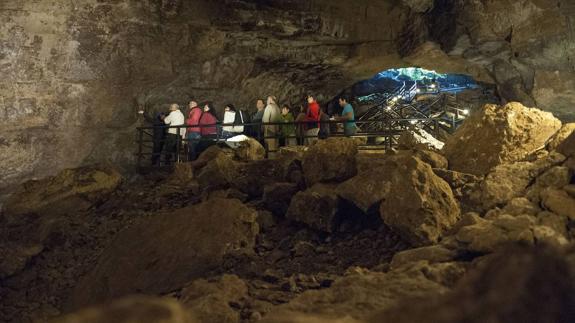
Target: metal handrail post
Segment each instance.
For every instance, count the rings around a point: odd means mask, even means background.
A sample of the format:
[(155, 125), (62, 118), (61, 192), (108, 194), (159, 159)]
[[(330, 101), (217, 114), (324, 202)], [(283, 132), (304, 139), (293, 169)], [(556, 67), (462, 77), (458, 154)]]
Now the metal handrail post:
[(143, 129), (139, 128), (138, 129), (138, 148), (137, 165), (138, 171), (141, 167), (143, 150)]

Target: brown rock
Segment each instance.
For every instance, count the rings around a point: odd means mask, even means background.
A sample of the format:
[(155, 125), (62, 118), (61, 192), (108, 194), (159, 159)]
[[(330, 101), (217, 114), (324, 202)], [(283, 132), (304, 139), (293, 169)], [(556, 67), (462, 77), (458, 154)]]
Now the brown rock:
[(575, 132), (572, 132), (569, 136), (558, 145), (557, 150), (560, 153), (567, 157), (575, 157)]
[(204, 321), (197, 320), (193, 314), (178, 302), (174, 299), (143, 296), (132, 296), (124, 299), (117, 300), (107, 304), (80, 310), (76, 312), (50, 321), (52, 323), (130, 323), (134, 322), (143, 323), (199, 323)]
[[(232, 158), (220, 151), (213, 149), (213, 156), (212, 156), (212, 152), (207, 152), (202, 154), (195, 165), (204, 165), (198, 173), (197, 178), (201, 188), (208, 191), (226, 188), (230, 186), (238, 176), (238, 165)], [(214, 157), (208, 161), (208, 157), (212, 157)]]
[(206, 323), (239, 323), (241, 318), (239, 311), (231, 307), (231, 304), (240, 304), (243, 299), (247, 297), (248, 289), (245, 283), (235, 275), (225, 275), (215, 280), (209, 280), (201, 279), (195, 281), (183, 289), (181, 293), (180, 301), (192, 312), (199, 322)]
[(575, 198), (571, 197), (566, 191), (558, 189), (551, 188), (547, 188), (541, 192), (541, 197), (543, 206), (547, 209), (559, 215), (567, 217), (572, 220), (575, 220)]
[(567, 139), (575, 130), (575, 123), (568, 123), (563, 125), (561, 129), (552, 137), (547, 146), (548, 151), (553, 151), (557, 149), (559, 145)]
[(261, 160), (265, 159), (265, 149), (258, 141), (253, 138), (249, 137), (247, 140), (239, 142), (238, 147), (234, 149), (235, 156), (238, 160), (243, 161), (254, 161)]
[(449, 161), (451, 169), (461, 172), (482, 175), (489, 173), (493, 168), (502, 163), (508, 163), (520, 161), (544, 145), (550, 137), (554, 135), (561, 127), (561, 122), (550, 113), (531, 108), (527, 108), (518, 103), (510, 103), (504, 106), (487, 105), (480, 111), (471, 115), (446, 143), (443, 152)]
[(357, 148), (356, 142), (348, 138), (330, 138), (328, 139), (319, 141), (305, 152), (302, 163), (306, 184), (310, 187), (319, 182), (341, 182), (354, 176), (357, 174), (357, 166), (356, 162)]
[(382, 202), (380, 208), (380, 214), (385, 223), (398, 233), (405, 239), (414, 245), (421, 246), (436, 243), (444, 232), (452, 227), (459, 218), (460, 210), (449, 185), (435, 174), (429, 165), (413, 157), (399, 155), (393, 159), (397, 166), (396, 170), (393, 174), (390, 181), (393, 194), (389, 194)]
[(297, 193), (293, 198), (289, 206), (286, 216), (289, 219), (306, 224), (315, 229), (327, 232), (335, 232), (339, 221), (338, 215), (339, 205), (339, 200), (334, 187), (323, 184), (317, 184), (305, 191)]
[(542, 211), (537, 215), (538, 225), (546, 226), (552, 229), (559, 234), (564, 237), (568, 237), (567, 227), (569, 219), (565, 216), (558, 215), (554, 213), (546, 211)]
[(95, 303), (116, 297), (138, 292), (158, 294), (171, 291), (217, 267), (225, 254), (238, 251), (251, 252), (258, 229), (256, 222), (256, 212), (236, 200), (213, 199), (206, 202), (176, 211), (170, 214), (155, 216), (119, 233), (117, 238), (103, 253), (94, 269), (80, 281), (74, 292), (73, 302), (76, 306)]
[(445, 248), (444, 246), (434, 245), (435, 246), (430, 246), (412, 249), (400, 252), (394, 255), (391, 262), (391, 268), (397, 268), (405, 264), (414, 262), (425, 261), (431, 263), (446, 262), (453, 261), (457, 255), (457, 251)]
[(11, 216), (29, 213), (46, 213), (55, 212), (59, 213), (74, 212), (87, 209), (96, 203), (102, 201), (119, 186), (122, 180), (121, 176), (115, 169), (108, 167), (84, 167), (75, 169), (68, 169), (61, 172), (56, 176), (36, 181), (30, 181), (25, 183), (13, 194), (8, 199), (5, 204), (5, 214)]
[(299, 190), (297, 184), (291, 183), (273, 183), (265, 186), (262, 200), (266, 208), (271, 211), (276, 215), (281, 216), (285, 215), (289, 207), (291, 201), (293, 197)]

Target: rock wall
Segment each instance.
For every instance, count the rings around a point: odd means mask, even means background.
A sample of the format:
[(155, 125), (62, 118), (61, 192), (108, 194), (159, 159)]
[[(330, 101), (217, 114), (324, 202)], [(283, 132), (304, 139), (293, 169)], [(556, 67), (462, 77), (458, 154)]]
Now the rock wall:
[(217, 108), (231, 101), (242, 108), (251, 107), (256, 98), (274, 94), (284, 103), (298, 104), (308, 90), (324, 101), (346, 86), (387, 68), (414, 65), (446, 71), (470, 74), (479, 80), (498, 84), (500, 95), (507, 101), (516, 100), (551, 111), (563, 119), (573, 119), (575, 46), (572, 24), (575, 8), (568, 0), (482, 1), (443, 0), (439, 1), (392, 1), (266, 0), (193, 0), (82, 0), (71, 2), (48, 0), (5, 0), (0, 3), (0, 70), (4, 76), (0, 81), (0, 192), (21, 180), (50, 175), (64, 168), (97, 162), (112, 162), (129, 170), (133, 160), (135, 126), (142, 123), (135, 112), (142, 106), (150, 116), (173, 101), (183, 104), (191, 97), (215, 101)]

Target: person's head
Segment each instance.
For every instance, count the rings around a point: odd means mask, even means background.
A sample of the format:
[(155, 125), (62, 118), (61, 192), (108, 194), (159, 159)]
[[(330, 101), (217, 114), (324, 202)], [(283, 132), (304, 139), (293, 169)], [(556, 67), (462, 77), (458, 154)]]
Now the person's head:
[(349, 99), (345, 96), (343, 95), (339, 97), (339, 104), (342, 108), (343, 107), (349, 103)]
[(276, 104), (277, 102), (277, 100), (275, 96), (269, 96), (267, 99), (267, 103), (270, 104)]
[(311, 95), (307, 95), (306, 98), (307, 102), (310, 104), (314, 102), (315, 102), (315, 98)]
[(175, 111), (179, 110), (179, 105), (174, 103), (175, 104), (171, 104), (170, 107), (169, 111), (170, 110), (171, 111)]
[(263, 99), (258, 99), (256, 105), (258, 110), (263, 110), (265, 107), (265, 103)]
[(166, 115), (166, 113), (164, 112), (160, 112), (159, 114), (158, 112), (157, 118), (162, 121), (165, 119)]
[(192, 109), (198, 107), (198, 105), (197, 101), (193, 100), (192, 99), (189, 103), (189, 109)]
[(208, 102), (206, 102), (205, 104), (204, 102), (203, 108), (204, 112), (214, 112), (212, 111), (213, 107), (212, 109), (212, 104)]
[(227, 104), (225, 108), (226, 113), (227, 111), (236, 112), (236, 109), (234, 105), (232, 104)]
[(283, 105), (282, 110), (282, 115), (286, 115), (290, 113), (290, 107), (287, 105)]

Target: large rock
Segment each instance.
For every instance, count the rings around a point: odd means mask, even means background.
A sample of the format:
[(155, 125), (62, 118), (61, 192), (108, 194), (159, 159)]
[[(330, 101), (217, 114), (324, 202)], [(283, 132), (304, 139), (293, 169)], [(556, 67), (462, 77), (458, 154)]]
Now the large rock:
[(197, 180), (203, 190), (209, 191), (226, 188), (230, 186), (238, 176), (238, 163), (233, 160), (230, 156), (215, 148), (214, 149), (201, 155), (193, 167), (200, 167), (202, 168), (198, 171)]
[(510, 103), (504, 106), (487, 105), (480, 111), (471, 115), (446, 143), (443, 151), (449, 162), (451, 169), (462, 172), (478, 175), (484, 175), (490, 172), (492, 168), (502, 163), (507, 163), (519, 161), (544, 146), (548, 139), (556, 133), (561, 127), (561, 122), (550, 113), (533, 108), (527, 108), (518, 103)]
[(57, 212), (60, 213), (79, 211), (88, 209), (95, 204), (104, 200), (120, 185), (122, 178), (120, 174), (114, 169), (110, 167), (83, 167), (74, 169), (67, 169), (52, 177), (36, 181), (30, 181), (23, 184), (5, 203), (5, 213), (10, 216), (29, 213)]
[(557, 149), (559, 145), (565, 141), (575, 130), (575, 123), (567, 123), (569, 124), (564, 124), (560, 130), (552, 137), (547, 146), (548, 151), (553, 151)]
[(412, 156), (400, 155), (389, 160), (397, 165), (389, 180), (392, 192), (385, 197), (380, 206), (380, 214), (385, 223), (413, 245), (420, 246), (436, 243), (444, 232), (457, 222), (460, 214), (459, 206), (453, 195), (450, 186), (435, 174), (429, 165)]
[(237, 200), (215, 198), (201, 204), (178, 210), (173, 213), (155, 216), (119, 233), (117, 238), (103, 253), (94, 269), (82, 279), (75, 289), (73, 301), (75, 306), (95, 303), (108, 299), (133, 293), (159, 294), (173, 290), (194, 279), (199, 278), (219, 266), (224, 255), (231, 252), (251, 252), (258, 230), (256, 222), (257, 213)]
[(78, 311), (52, 320), (51, 323), (134, 323), (200, 323), (204, 321), (196, 319), (194, 315), (180, 303), (174, 299), (145, 296), (132, 296), (106, 304), (84, 309)]
[(300, 322), (357, 322), (365, 319), (377, 311), (393, 307), (402, 299), (416, 297), (434, 297), (449, 290), (435, 277), (440, 277), (450, 270), (444, 265), (429, 265), (424, 262), (418, 262), (400, 267), (387, 273), (373, 272), (357, 268), (353, 269), (345, 276), (335, 281), (329, 289), (307, 291), (287, 304), (280, 306), (267, 316), (263, 322), (278, 322), (293, 323)]
[(319, 141), (305, 152), (302, 163), (306, 184), (310, 187), (319, 182), (341, 182), (354, 176), (357, 174), (356, 156), (357, 154), (357, 145), (354, 140), (347, 138), (330, 138), (328, 139)]
[(265, 159), (267, 160), (254, 161), (252, 162), (239, 164), (234, 178), (230, 180), (230, 185), (236, 188), (250, 197), (255, 198), (263, 197), (265, 187), (274, 183), (285, 181), (286, 171), (283, 163), (279, 160)]
[(262, 200), (265, 207), (273, 213), (278, 216), (284, 216), (288, 209), (291, 201), (294, 196), (299, 190), (297, 184), (291, 183), (274, 183), (269, 185), (265, 186)]
[(575, 220), (575, 198), (569, 195), (566, 191), (558, 189), (552, 188), (548, 188), (541, 192), (542, 205), (549, 210), (556, 214), (570, 218), (571, 220)]
[(340, 205), (338, 196), (334, 187), (324, 184), (317, 184), (307, 190), (302, 192), (298, 192), (292, 199), (286, 214), (287, 219), (306, 224), (312, 228), (322, 231), (329, 232), (335, 232), (339, 221), (339, 209)]
[(265, 159), (266, 152), (264, 147), (255, 139), (247, 136), (247, 139), (238, 143), (238, 146), (234, 149), (235, 157), (242, 161), (254, 161), (261, 160)]
[(477, 203), (483, 206), (486, 210), (499, 205), (504, 205), (513, 198), (520, 197), (524, 195), (528, 186), (540, 175), (550, 168), (563, 162), (564, 156), (556, 153), (552, 153), (546, 158), (532, 162), (519, 162), (499, 165), (494, 168), (486, 177), (480, 186), (475, 197)]
[(567, 157), (575, 157), (575, 132), (572, 132), (569, 136), (558, 145), (557, 150), (560, 153)]
[(369, 319), (370, 323), (389, 322), (402, 323), (425, 322), (457, 323), (462, 322), (477, 323), (484, 322), (513, 323), (536, 322), (575, 322), (575, 281), (574, 272), (566, 254), (550, 248), (515, 247), (501, 251), (481, 261), (477, 267), (462, 278), (454, 291), (437, 297), (403, 300), (400, 305), (390, 310), (383, 310)]
[(220, 278), (213, 280), (200, 279), (193, 282), (181, 291), (180, 301), (190, 310), (194, 313), (195, 318), (200, 322), (205, 323), (238, 323), (241, 321), (240, 312), (236, 309), (232, 308), (232, 304), (239, 304), (242, 300), (248, 296), (248, 288), (244, 282), (235, 275), (225, 275)]

